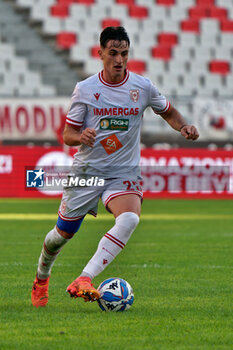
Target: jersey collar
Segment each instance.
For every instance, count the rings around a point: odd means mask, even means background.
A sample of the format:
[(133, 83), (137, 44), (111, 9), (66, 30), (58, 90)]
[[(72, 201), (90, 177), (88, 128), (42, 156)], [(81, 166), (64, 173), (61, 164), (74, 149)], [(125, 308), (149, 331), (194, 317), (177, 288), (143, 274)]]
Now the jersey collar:
[(101, 82), (103, 84), (110, 87), (118, 87), (123, 85), (124, 84), (125, 84), (129, 77), (129, 72), (126, 68), (126, 72), (125, 76), (122, 81), (121, 81), (117, 83), (109, 83), (104, 80), (103, 75), (103, 69), (102, 71), (98, 73), (99, 79)]

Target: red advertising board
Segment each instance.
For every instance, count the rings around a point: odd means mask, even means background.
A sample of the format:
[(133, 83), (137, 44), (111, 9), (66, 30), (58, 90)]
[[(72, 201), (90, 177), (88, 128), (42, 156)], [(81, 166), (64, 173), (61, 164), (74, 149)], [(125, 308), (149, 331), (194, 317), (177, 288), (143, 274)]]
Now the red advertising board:
[(64, 122), (64, 117), (67, 112), (69, 104), (69, 99), (65, 98), (42, 98), (32, 99), (10, 98), (8, 99), (0, 100), (0, 140), (56, 140), (56, 131), (61, 127)]
[[(219, 150), (212, 151), (204, 149), (185, 149), (165, 150), (143, 149), (141, 153), (141, 158), (142, 184), (145, 197), (156, 198), (166, 197), (171, 198), (233, 198), (233, 182), (232, 178), (233, 160), (233, 151)], [(13, 146), (0, 146), (0, 197), (57, 197), (61, 195), (60, 191), (55, 191), (47, 192), (42, 189), (32, 189), (26, 188), (26, 169), (43, 166), (70, 165), (72, 162), (72, 156), (77, 150), (71, 147), (68, 154), (63, 151), (61, 147), (53, 147), (49, 148), (39, 147)]]
[(150, 197), (189, 198), (233, 198), (233, 151), (219, 150), (212, 151), (205, 149), (186, 149), (164, 150), (144, 149), (141, 153), (141, 169), (143, 177), (143, 185), (144, 197)]

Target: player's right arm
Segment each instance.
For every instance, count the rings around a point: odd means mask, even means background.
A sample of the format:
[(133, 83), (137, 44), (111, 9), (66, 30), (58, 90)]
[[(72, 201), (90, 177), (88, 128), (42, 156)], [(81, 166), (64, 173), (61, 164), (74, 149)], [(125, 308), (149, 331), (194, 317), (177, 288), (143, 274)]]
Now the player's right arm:
[(65, 144), (69, 146), (73, 146), (86, 145), (90, 147), (94, 147), (95, 137), (96, 137), (96, 133), (95, 129), (91, 128), (87, 128), (83, 129), (84, 120), (87, 114), (87, 109), (88, 111), (86, 100), (83, 96), (85, 96), (85, 91), (81, 88), (79, 82), (75, 88), (72, 95), (70, 108), (66, 117), (66, 122), (63, 134), (63, 139)]
[(92, 148), (94, 147), (95, 137), (96, 137), (96, 133), (95, 129), (89, 128), (87, 128), (83, 130), (81, 130), (81, 128), (74, 127), (69, 124), (66, 124), (64, 129), (63, 138), (65, 144), (69, 146), (77, 146), (83, 144), (88, 146)]

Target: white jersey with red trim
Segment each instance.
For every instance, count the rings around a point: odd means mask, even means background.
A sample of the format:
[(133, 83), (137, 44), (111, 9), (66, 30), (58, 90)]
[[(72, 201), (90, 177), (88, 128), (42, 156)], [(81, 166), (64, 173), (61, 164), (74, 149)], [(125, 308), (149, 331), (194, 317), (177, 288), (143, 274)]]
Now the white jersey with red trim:
[(128, 71), (121, 82), (113, 84), (107, 83), (103, 78), (103, 71), (102, 71), (77, 84), (73, 92), (71, 106), (65, 122), (75, 127), (86, 129), (87, 127), (96, 129), (96, 140), (93, 149), (83, 144), (78, 147), (78, 151), (74, 157), (74, 167), (75, 173), (83, 173), (111, 178), (139, 175), (138, 170), (140, 158), (140, 135), (143, 113), (147, 107), (151, 107), (155, 113), (161, 114), (169, 110), (170, 104), (168, 100), (162, 95), (149, 79)]

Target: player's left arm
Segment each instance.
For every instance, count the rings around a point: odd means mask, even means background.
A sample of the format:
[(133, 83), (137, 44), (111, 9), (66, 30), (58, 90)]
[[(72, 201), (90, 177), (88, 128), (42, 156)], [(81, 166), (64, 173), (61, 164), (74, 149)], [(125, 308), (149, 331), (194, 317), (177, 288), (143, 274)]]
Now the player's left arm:
[(180, 132), (182, 136), (186, 138), (187, 139), (196, 140), (199, 136), (198, 130), (195, 126), (187, 124), (185, 120), (180, 113), (174, 106), (170, 105), (170, 106), (169, 110), (165, 112), (160, 114), (163, 119), (174, 129)]

